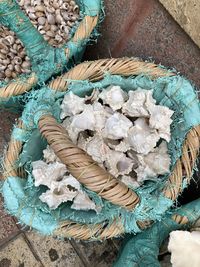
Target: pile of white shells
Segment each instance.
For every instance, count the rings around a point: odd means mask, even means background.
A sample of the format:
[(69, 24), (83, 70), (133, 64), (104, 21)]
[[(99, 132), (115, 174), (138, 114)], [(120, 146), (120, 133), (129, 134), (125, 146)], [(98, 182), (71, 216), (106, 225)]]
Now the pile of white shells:
[[(70, 92), (66, 94), (61, 105), (61, 114), (60, 116), (63, 121), (62, 125), (66, 128), (71, 139), (76, 145), (84, 150), (103, 168), (133, 189), (139, 187), (146, 180), (157, 180), (159, 175), (163, 175), (169, 173), (170, 163), (170, 157), (168, 153), (167, 144), (171, 139), (170, 126), (172, 122), (171, 116), (174, 112), (167, 107), (158, 105), (152, 96), (152, 91), (139, 88), (135, 91), (130, 91), (127, 93), (118, 86), (113, 85), (100, 92), (98, 90), (94, 90), (91, 96), (82, 98)], [(33, 163), (33, 173), (36, 181), (44, 175), (50, 176), (48, 171), (53, 161), (55, 165), (59, 162), (52, 150), (48, 148), (44, 153), (44, 160), (46, 165), (41, 170), (42, 174), (34, 172), (38, 169), (37, 163)], [(47, 199), (41, 196), (41, 200), (45, 202), (49, 205), (48, 195)], [(51, 190), (51, 197), (54, 198), (54, 188), (50, 186)], [(60, 182), (62, 187), (63, 177)], [(54, 168), (55, 173), (59, 171)]]
[[(17, 0), (21, 8), (26, 14), (28, 16), (32, 23), (44, 37), (45, 40), (51, 45), (55, 47), (60, 47), (69, 40), (69, 34), (71, 29), (79, 18), (79, 8), (75, 1), (65, 0)], [(30, 61), (26, 54), (25, 50), (21, 42), (14, 33), (4, 26), (0, 26), (0, 80), (4, 79), (8, 80), (14, 78), (18, 75), (22, 73), (29, 73), (31, 66)]]

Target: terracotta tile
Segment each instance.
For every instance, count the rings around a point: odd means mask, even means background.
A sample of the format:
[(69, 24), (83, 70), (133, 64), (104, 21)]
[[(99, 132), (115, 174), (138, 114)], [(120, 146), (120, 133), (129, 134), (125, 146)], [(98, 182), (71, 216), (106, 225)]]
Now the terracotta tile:
[(22, 236), (19, 236), (19, 237), (11, 242), (5, 247), (0, 251), (0, 267), (38, 267), (42, 266), (41, 263), (36, 260), (25, 241)]
[(2, 198), (0, 196), (0, 244), (1, 244), (7, 239), (12, 236), (16, 234), (19, 230), (14, 220), (11, 216), (7, 215), (5, 211), (4, 211)]
[(53, 238), (51, 237), (46, 237), (32, 231), (25, 234), (36, 252), (40, 258), (42, 262), (45, 267), (83, 267), (83, 264), (74, 249), (69, 242), (65, 241), (61, 241)]

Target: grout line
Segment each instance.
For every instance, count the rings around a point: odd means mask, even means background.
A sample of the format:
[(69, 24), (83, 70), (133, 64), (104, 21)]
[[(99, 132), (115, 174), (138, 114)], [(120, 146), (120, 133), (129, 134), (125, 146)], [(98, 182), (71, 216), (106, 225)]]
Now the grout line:
[(78, 255), (82, 262), (84, 266), (85, 267), (90, 267), (90, 265), (87, 259), (83, 253), (81, 249), (73, 239), (72, 239), (68, 241), (70, 242), (70, 243)]
[(26, 235), (26, 234), (23, 230), (22, 234), (25, 241), (33, 255), (36, 259), (36, 260), (40, 262), (41, 266), (41, 267), (45, 267), (43, 263), (42, 262), (42, 261), (36, 251), (34, 247)]
[(21, 231), (20, 230), (12, 234), (8, 237), (2, 241), (0, 243), (0, 250), (1, 250), (7, 246), (10, 242), (15, 240), (16, 239), (21, 235)]

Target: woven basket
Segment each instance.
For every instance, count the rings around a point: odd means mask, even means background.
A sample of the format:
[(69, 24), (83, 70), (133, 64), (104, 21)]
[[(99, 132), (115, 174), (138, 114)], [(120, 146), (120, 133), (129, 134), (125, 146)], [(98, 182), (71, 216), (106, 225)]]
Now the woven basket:
[[(135, 210), (139, 213), (138, 218), (143, 218), (141, 214), (145, 213), (145, 208), (141, 194), (134, 191), (101, 168), (82, 150), (74, 145), (70, 139), (67, 132), (53, 115), (53, 106), (49, 105), (49, 110), (45, 110), (44, 104), (47, 104), (48, 100), (43, 100), (45, 93), (40, 101), (35, 101), (35, 105), (31, 109), (25, 108), (24, 114), (13, 134), (8, 149), (4, 158), (4, 185), (10, 187), (12, 182), (9, 177), (25, 177), (25, 173), (23, 168), (19, 168), (19, 164), (18, 160), (23, 149), (24, 143), (27, 142), (27, 137), (20, 140), (20, 134), (21, 137), (30, 132), (37, 127), (42, 135), (47, 141), (61, 161), (66, 165), (71, 174), (75, 177), (88, 189), (94, 192), (106, 201), (122, 208), (115, 217), (103, 219), (98, 223), (79, 223), (73, 220), (60, 220), (57, 226), (51, 233), (56, 236), (69, 237), (86, 240), (103, 239), (111, 238), (121, 235), (127, 231), (126, 223), (130, 219), (130, 224), (135, 223), (131, 221)], [(118, 78), (121, 83), (129, 79), (133, 80), (139, 77), (146, 77), (152, 82), (157, 81), (162, 82), (165, 78), (173, 80), (176, 74), (152, 63), (144, 62), (133, 58), (131, 59), (123, 58), (121, 59), (108, 59), (82, 63), (71, 70), (62, 76), (52, 81), (47, 89), (51, 89), (54, 96), (60, 92), (65, 92), (68, 88), (74, 84), (80, 89), (82, 82), (86, 81), (89, 88), (93, 83), (94, 88), (98, 88), (98, 81), (103, 82), (108, 77)], [(159, 219), (173, 204), (182, 191), (190, 182), (198, 155), (200, 143), (200, 123), (196, 122), (194, 126), (189, 128), (184, 136), (186, 138), (181, 145), (182, 155), (178, 158), (174, 164), (170, 175), (166, 178), (164, 186), (151, 194), (155, 194), (153, 204), (147, 212), (146, 219), (136, 220), (135, 230), (138, 226), (137, 232), (152, 224), (151, 210), (164, 206), (158, 217), (155, 220)], [(8, 210), (16, 215), (19, 219), (27, 224), (35, 226), (19, 217), (19, 212), (14, 212), (9, 202), (9, 198), (3, 190), (5, 200)], [(192, 108), (194, 104), (199, 114), (195, 114), (198, 119), (200, 113), (198, 100), (192, 89), (188, 94), (196, 97), (189, 103)], [(24, 118), (27, 113), (29, 119), (28, 123), (24, 123)], [(40, 109), (37, 110), (38, 104), (42, 104)], [(30, 109), (34, 115), (30, 117)], [(178, 93), (177, 87), (174, 95)], [(150, 201), (147, 196), (146, 202)], [(15, 190), (13, 186), (12, 192)]]
[[(61, 72), (64, 69), (68, 69), (73, 66), (74, 63), (80, 62), (81, 57), (87, 43), (90, 38), (93, 31), (97, 25), (100, 17), (102, 5), (101, 0), (95, 0), (91, 1), (85, 0), (76, 0), (80, 8), (81, 20), (71, 38), (71, 40), (60, 48), (54, 48), (46, 42), (41, 34), (37, 31), (28, 18), (21, 10), (18, 5), (14, 0), (9, 1), (7, 0), (0, 0), (0, 23), (8, 27), (15, 32), (17, 36), (23, 43), (26, 49), (27, 54), (32, 62), (32, 73), (28, 75), (21, 75), (16, 79), (9, 82), (0, 84), (0, 103), (5, 105), (12, 96), (19, 96), (31, 90), (31, 88), (48, 80), (51, 76)], [(12, 106), (12, 101), (8, 106)]]

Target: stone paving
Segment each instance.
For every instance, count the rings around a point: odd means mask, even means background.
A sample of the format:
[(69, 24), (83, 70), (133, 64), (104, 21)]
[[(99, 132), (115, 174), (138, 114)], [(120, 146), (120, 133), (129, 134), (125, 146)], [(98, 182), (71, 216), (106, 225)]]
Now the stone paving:
[[(146, 59), (152, 57), (156, 63), (161, 63), (166, 66), (172, 66), (185, 75), (190, 79), (198, 86), (200, 85), (200, 50), (189, 37), (173, 19), (159, 2), (158, 0), (105, 0), (105, 9), (107, 16), (101, 28), (101, 36), (97, 44), (87, 49), (86, 55), (86, 59), (92, 59), (109, 57), (134, 56)], [(34, 267), (38, 266), (49, 267), (94, 267), (107, 267), (112, 266), (112, 262), (115, 260), (120, 247), (121, 240), (113, 240), (100, 243), (89, 243), (70, 241), (60, 241), (51, 237), (45, 237), (40, 235), (29, 229), (24, 229), (16, 223), (15, 219), (5, 214), (3, 210), (3, 202), (0, 198), (0, 267)], [(16, 116), (7, 112), (0, 113), (0, 155), (2, 155), (4, 148), (9, 140), (11, 128)], [(162, 267), (170, 267), (170, 255), (166, 253), (166, 256), (160, 256)]]

